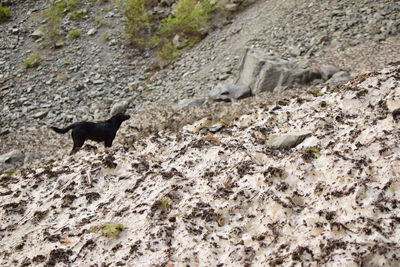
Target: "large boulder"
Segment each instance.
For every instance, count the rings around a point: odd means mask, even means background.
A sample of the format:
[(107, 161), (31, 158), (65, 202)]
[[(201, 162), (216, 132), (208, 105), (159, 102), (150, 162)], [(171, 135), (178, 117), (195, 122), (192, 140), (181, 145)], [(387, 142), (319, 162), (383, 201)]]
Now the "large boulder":
[(253, 96), (266, 91), (272, 92), (277, 87), (286, 85), (289, 81), (292, 73), (293, 65), (290, 61), (284, 59), (273, 53), (266, 53), (257, 49), (246, 49), (240, 65), (240, 73), (238, 78), (235, 83), (237, 85), (249, 87)]

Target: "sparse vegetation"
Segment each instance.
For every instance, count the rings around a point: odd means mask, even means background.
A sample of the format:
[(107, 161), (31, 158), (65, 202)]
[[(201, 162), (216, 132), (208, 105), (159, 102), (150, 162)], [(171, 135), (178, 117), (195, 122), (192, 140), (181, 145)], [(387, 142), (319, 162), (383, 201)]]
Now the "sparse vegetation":
[(35, 67), (39, 65), (41, 63), (42, 59), (40, 55), (36, 53), (32, 53), (34, 54), (30, 54), (23, 62), (23, 65), (27, 68)]
[(147, 45), (150, 38), (150, 29), (151, 25), (150, 23), (150, 19), (147, 13), (147, 10), (145, 6), (145, 0), (125, 0), (123, 11), (125, 17), (125, 21), (126, 25), (125, 30), (131, 42), (136, 45), (143, 46)]
[(91, 229), (90, 230), (94, 232), (100, 232), (101, 234), (102, 235), (108, 237), (118, 237), (122, 231), (126, 227), (122, 224), (116, 223), (107, 223), (105, 224), (99, 225), (91, 227)]
[(43, 27), (43, 31), (45, 32), (46, 40), (45, 45), (49, 45), (49, 44), (53, 45), (56, 43), (60, 36), (61, 23), (65, 15), (65, 14), (69, 13), (71, 18), (74, 17), (78, 17), (82, 15), (78, 12), (78, 13), (73, 12), (79, 7), (79, 0), (63, 0), (54, 2), (47, 7), (42, 13), (42, 17), (46, 22)]
[(164, 211), (169, 211), (171, 207), (170, 203), (170, 199), (167, 197), (163, 197), (163, 198), (159, 200), (159, 208)]
[(96, 16), (94, 19), (98, 26), (100, 27), (106, 24), (106, 20)]
[(81, 10), (74, 11), (69, 13), (68, 16), (73, 20), (80, 20), (84, 18), (88, 13), (89, 12), (85, 9), (81, 9)]
[(11, 19), (12, 15), (12, 11), (7, 7), (6, 7), (1, 4), (0, 5), (0, 23), (3, 22), (7, 21), (7, 20)]
[(71, 39), (75, 39), (79, 38), (82, 34), (82, 31), (78, 29), (73, 29), (68, 32), (68, 37)]
[(4, 175), (8, 175), (8, 176), (12, 175), (16, 173), (16, 170), (6, 170), (8, 171), (3, 171), (2, 174)]
[(320, 152), (318, 148), (314, 147), (308, 147), (307, 150), (311, 152), (317, 156), (321, 155), (320, 154)]
[(169, 16), (166, 20), (162, 22), (157, 33), (159, 37), (168, 39), (171, 43), (173, 37), (177, 34), (188, 40), (189, 45), (193, 45), (200, 39), (202, 35), (202, 31), (206, 28), (209, 20), (211, 16), (213, 9), (213, 5), (207, 0), (198, 1), (196, 0), (179, 0), (176, 7), (176, 12), (174, 16)]
[(103, 35), (103, 39), (106, 41), (107, 41), (111, 38), (111, 34), (107, 32), (106, 31)]
[(315, 97), (323, 96), (324, 94), (318, 89), (316, 88), (309, 91), (309, 93), (313, 95)]
[(176, 7), (176, 12), (164, 20), (160, 23), (148, 14), (148, 7), (149, 3), (144, 0), (124, 0), (122, 3), (126, 26), (125, 31), (130, 41), (134, 44), (140, 47), (147, 47), (156, 48), (158, 55), (165, 59), (174, 59), (178, 54), (178, 47), (173, 43), (173, 39), (178, 33), (185, 44), (191, 46), (198, 42), (203, 35), (213, 11), (214, 7), (209, 0), (178, 0)]
[(156, 52), (157, 55), (162, 58), (165, 59), (171, 60), (177, 57), (179, 53), (178, 48), (171, 42), (165, 39), (159, 39), (162, 41), (158, 41), (158, 44), (160, 44), (160, 47)]

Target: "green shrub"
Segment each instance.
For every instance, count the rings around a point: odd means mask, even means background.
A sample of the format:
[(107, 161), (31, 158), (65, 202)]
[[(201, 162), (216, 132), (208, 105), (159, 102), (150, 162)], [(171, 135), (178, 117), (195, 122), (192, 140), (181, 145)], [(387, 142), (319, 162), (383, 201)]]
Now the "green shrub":
[(36, 53), (34, 53), (30, 55), (23, 61), (23, 65), (27, 68), (35, 67), (39, 65), (40, 64), (42, 60), (40, 55)]
[(68, 32), (68, 37), (71, 39), (75, 39), (79, 38), (82, 34), (81, 30), (77, 29), (73, 29)]
[(106, 21), (105, 20), (101, 18), (96, 16), (94, 19), (98, 26), (100, 27), (106, 24)]
[(4, 22), (8, 20), (12, 17), (12, 13), (10, 9), (8, 7), (4, 7), (4, 6), (0, 4), (0, 22)]
[(158, 56), (164, 59), (170, 60), (174, 59), (178, 56), (179, 52), (177, 47), (173, 44), (173, 42), (167, 39), (160, 39), (160, 40), (156, 42), (159, 44), (159, 47), (156, 53)]
[(166, 20), (161, 23), (158, 33), (161, 36), (169, 38), (173, 38), (177, 33), (191, 39), (195, 42), (202, 35), (201, 32), (207, 26), (213, 10), (212, 4), (207, 0), (203, 0), (199, 1), (195, 0), (179, 0), (176, 7), (176, 12), (174, 16), (169, 16)]
[(46, 20), (43, 29), (46, 34), (47, 43), (49, 42), (54, 44), (58, 38), (60, 34), (60, 26), (66, 12), (70, 12), (70, 15), (76, 9), (78, 8), (79, 4), (79, 0), (63, 0), (54, 2), (47, 7), (42, 13), (42, 18)]
[(150, 21), (145, 4), (146, 0), (126, 0), (123, 4), (123, 13), (125, 17), (125, 30), (129, 38), (132, 43), (140, 46), (144, 46), (148, 44), (149, 37)]
[(105, 223), (105, 224), (93, 226), (89, 229), (93, 232), (97, 232), (100, 231), (101, 235), (108, 237), (118, 237), (122, 231), (126, 228), (123, 224), (115, 223)]
[(102, 37), (103, 37), (104, 40), (107, 41), (111, 38), (111, 34), (107, 32), (105, 32)]
[(141, 0), (116, 0), (123, 8), (123, 12), (125, 19), (125, 31), (130, 41), (135, 45), (147, 47), (156, 48), (156, 53), (161, 57), (167, 59), (174, 59), (178, 54), (178, 49), (172, 40), (178, 33), (187, 45), (192, 46), (202, 38), (204, 29), (208, 26), (208, 23), (214, 10), (214, 5), (208, 0), (178, 0), (176, 7), (175, 14), (170, 16), (160, 23), (148, 14), (148, 5), (152, 5), (151, 1)]
[(88, 13), (89, 12), (85, 9), (80, 10), (74, 11), (69, 13), (68, 16), (73, 20), (80, 20), (84, 18)]
[(158, 48), (157, 54), (163, 58), (170, 59), (175, 58), (179, 52), (176, 47), (172, 42), (172, 40), (177, 33), (187, 42), (189, 46), (192, 46), (200, 40), (202, 36), (202, 31), (207, 27), (209, 19), (210, 19), (214, 8), (212, 4), (207, 0), (179, 0), (176, 7), (176, 11), (174, 16), (170, 16), (162, 22), (156, 34), (156, 37), (153, 37), (153, 43), (155, 43)]
[(43, 28), (45, 32), (48, 39), (53, 40), (59, 35), (61, 22), (63, 17), (63, 13), (65, 8), (64, 2), (55, 2), (51, 4), (43, 11), (42, 16), (46, 21)]

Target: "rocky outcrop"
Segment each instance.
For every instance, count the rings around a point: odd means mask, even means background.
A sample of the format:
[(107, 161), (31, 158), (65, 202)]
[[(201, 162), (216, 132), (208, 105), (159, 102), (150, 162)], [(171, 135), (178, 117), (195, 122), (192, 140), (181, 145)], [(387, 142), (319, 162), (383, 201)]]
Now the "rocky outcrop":
[(277, 87), (287, 84), (292, 74), (293, 64), (287, 60), (283, 59), (275, 54), (269, 54), (259, 50), (252, 50), (246, 49), (240, 64), (238, 80), (236, 80), (236, 84), (250, 87), (252, 94), (255, 95), (267, 91), (272, 92)]

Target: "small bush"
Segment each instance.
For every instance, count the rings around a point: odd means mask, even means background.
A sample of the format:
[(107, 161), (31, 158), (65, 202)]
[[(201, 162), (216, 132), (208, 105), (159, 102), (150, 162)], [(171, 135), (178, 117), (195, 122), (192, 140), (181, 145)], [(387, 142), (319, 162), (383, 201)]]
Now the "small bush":
[(156, 53), (158, 56), (164, 59), (170, 60), (174, 59), (178, 56), (179, 52), (177, 47), (175, 46), (173, 42), (167, 39), (163, 39), (163, 40), (158, 41), (158, 43), (160, 46)]
[(178, 33), (189, 38), (194, 42), (202, 35), (201, 33), (203, 29), (207, 27), (208, 21), (210, 19), (213, 9), (212, 4), (207, 0), (198, 1), (196, 0), (179, 0), (176, 7), (176, 11), (175, 15), (169, 17), (161, 24), (159, 29), (158, 34), (164, 37), (172, 38)]
[(0, 4), (0, 22), (4, 22), (8, 20), (12, 17), (12, 13), (10, 9), (8, 7), (4, 7), (4, 6)]
[(40, 64), (42, 60), (40, 55), (35, 53), (34, 53), (30, 55), (23, 61), (23, 65), (27, 68), (35, 67), (39, 65)]
[(79, 38), (82, 34), (81, 30), (77, 29), (73, 29), (68, 32), (68, 37), (71, 39), (75, 39)]
[(46, 34), (46, 43), (54, 44), (56, 42), (60, 35), (61, 23), (64, 17), (65, 13), (69, 12), (71, 13), (78, 8), (79, 4), (79, 0), (63, 0), (54, 2), (47, 7), (42, 13), (42, 18), (46, 20), (46, 22), (43, 28)]
[(103, 35), (103, 39), (106, 41), (107, 41), (111, 38), (111, 34), (107, 32), (106, 31)]
[(50, 5), (43, 11), (42, 16), (46, 21), (46, 22), (43, 28), (46, 33), (47, 38), (51, 40), (52, 41), (59, 35), (61, 22), (63, 17), (64, 8), (65, 8), (64, 2), (56, 2)]
[(69, 19), (76, 20), (80, 20), (84, 18), (88, 13), (88, 11), (84, 9), (75, 11), (69, 13), (68, 16), (71, 18)]
[(321, 92), (318, 88), (315, 88), (309, 91), (309, 93), (313, 95), (315, 97), (323, 96), (325, 94)]
[(100, 231), (101, 235), (108, 237), (112, 237), (114, 236), (118, 237), (123, 229), (125, 229), (125, 227), (123, 224), (113, 223), (108, 223), (104, 224), (91, 227), (90, 231), (96, 232)]
[(148, 44), (149, 36), (150, 23), (150, 19), (147, 13), (147, 10), (145, 6), (145, 0), (125, 0), (124, 4), (123, 12), (125, 17), (125, 21), (126, 25), (125, 30), (129, 38), (132, 43), (140, 46), (144, 46)]
[(98, 26), (100, 27), (106, 24), (106, 21), (105, 20), (101, 18), (96, 16), (94, 19)]
[(195, 0), (179, 0), (176, 7), (176, 12), (174, 16), (170, 16), (162, 22), (156, 34), (156, 40), (160, 40), (158, 43), (153, 38), (153, 42), (157, 44), (158, 50), (157, 54), (163, 58), (170, 59), (177, 56), (177, 49), (172, 42), (172, 40), (177, 33), (187, 42), (189, 46), (192, 46), (201, 39), (203, 30), (207, 27), (209, 19), (210, 19), (214, 8), (212, 4), (207, 0), (203, 0), (199, 1)]

